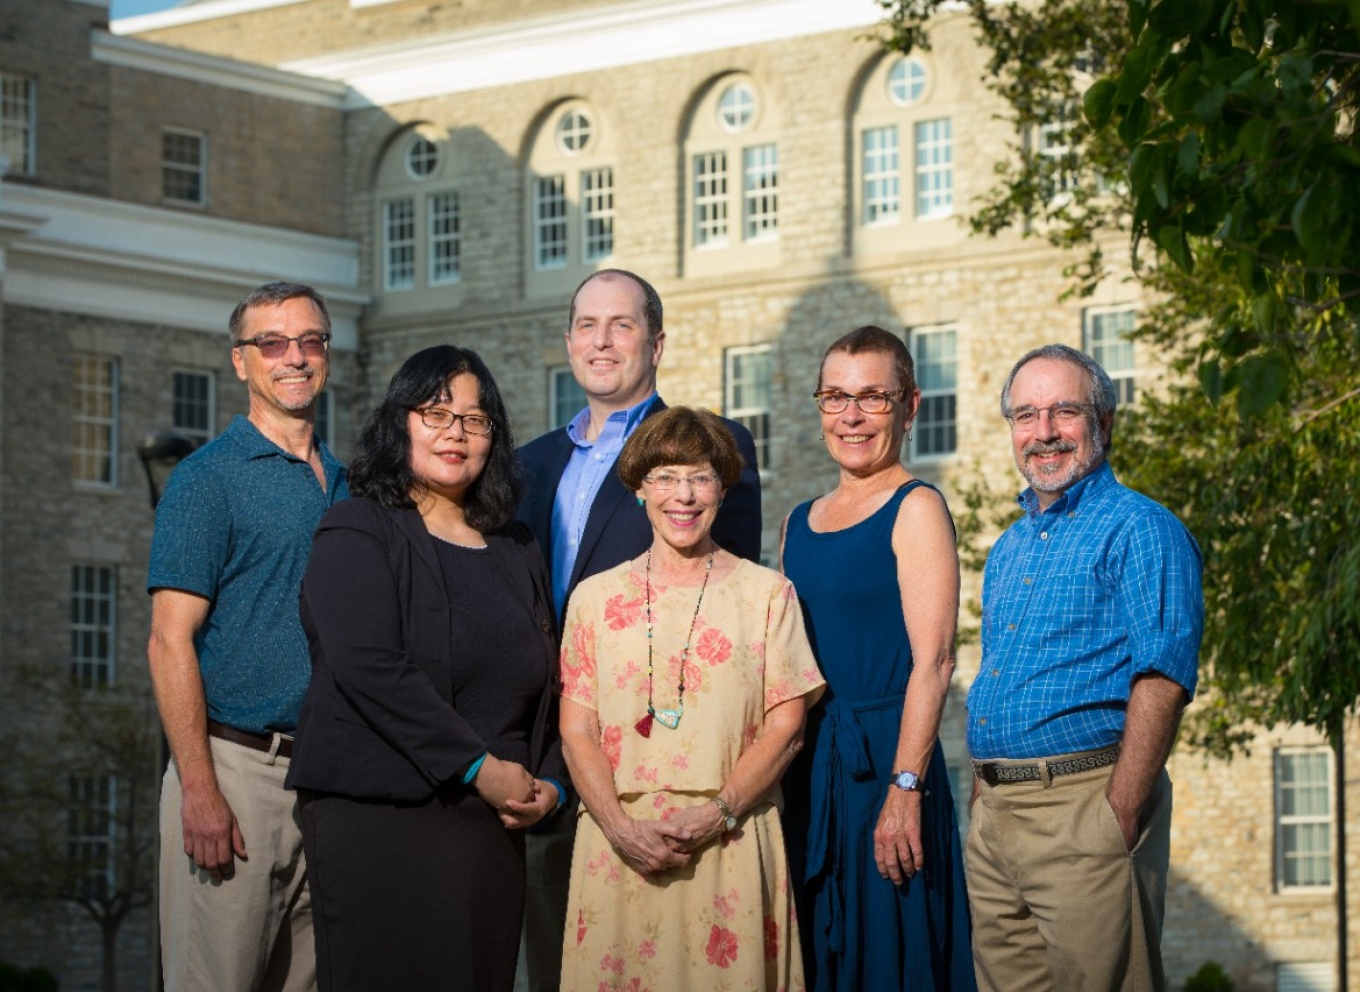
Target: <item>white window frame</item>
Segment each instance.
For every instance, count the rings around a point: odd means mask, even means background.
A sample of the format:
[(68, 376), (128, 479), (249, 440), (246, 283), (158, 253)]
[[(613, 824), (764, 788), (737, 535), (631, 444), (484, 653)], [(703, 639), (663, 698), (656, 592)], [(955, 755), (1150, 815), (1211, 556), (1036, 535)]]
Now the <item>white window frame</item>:
[[(921, 393), (921, 402), (910, 443), (912, 461), (927, 461), (951, 458), (957, 453), (958, 398), (959, 394), (958, 353), (958, 325), (947, 325), (913, 328), (909, 333), (910, 349), (913, 356), (918, 387)], [(934, 384), (932, 380), (936, 367), (952, 378), (952, 384)], [(938, 359), (931, 354), (937, 341), (948, 348), (948, 355)]]
[(568, 222), (568, 202), (566, 192), (566, 177), (564, 173), (534, 177), (533, 204), (534, 264), (537, 271), (557, 270), (567, 266), (569, 247)]
[(114, 684), (117, 664), (117, 596), (118, 574), (116, 566), (105, 563), (78, 562), (71, 565), (70, 604), (70, 676), (73, 684), (85, 689), (105, 688)]
[(118, 779), (105, 775), (82, 776), (70, 775), (68, 780), (67, 833), (67, 856), (70, 863), (77, 868), (77, 891), (80, 897), (91, 902), (98, 902), (109, 899), (117, 890), (116, 856), (117, 851)]
[(554, 129), (554, 135), (558, 148), (564, 155), (577, 156), (587, 152), (594, 135), (594, 124), (588, 112), (582, 107), (577, 106), (568, 109), (560, 115)]
[(78, 352), (74, 357), (72, 474), (75, 482), (83, 486), (113, 489), (118, 483), (119, 385), (119, 363), (116, 357)]
[(1275, 971), (1276, 983), (1276, 992), (1335, 992), (1337, 971), (1335, 964), (1330, 961), (1277, 962)]
[(382, 204), (383, 285), (386, 292), (412, 290), (416, 281), (416, 223), (414, 198), (408, 196), (390, 199)]
[(749, 129), (755, 119), (758, 108), (758, 99), (752, 86), (744, 81), (737, 81), (725, 87), (718, 99), (716, 110), (719, 124), (725, 132), (735, 134)]
[(728, 243), (728, 156), (725, 150), (695, 154), (693, 161), (693, 191), (694, 243), (696, 248), (710, 248), (725, 247)]
[(862, 223), (867, 226), (885, 226), (900, 223), (901, 204), (900, 129), (897, 124), (866, 128), (861, 131), (862, 175)]
[(440, 149), (431, 139), (416, 133), (406, 147), (404, 158), (406, 173), (412, 180), (421, 181), (428, 179), (438, 169), (440, 158)]
[[(162, 198), (165, 202), (181, 205), (204, 206), (207, 201), (207, 166), (208, 148), (207, 135), (202, 131), (176, 127), (163, 127), (162, 132), (161, 169)], [(182, 142), (183, 149), (196, 149), (196, 161), (174, 157), (171, 142)], [(184, 187), (186, 195), (179, 195), (178, 187)]]
[(598, 168), (582, 170), (580, 174), (582, 257), (587, 263), (595, 263), (612, 257), (614, 252), (614, 227), (615, 217), (614, 194), (614, 179), (612, 166), (603, 166)]
[(20, 176), (33, 176), (36, 171), (37, 84), (31, 76), (0, 71), (0, 159), (6, 159), (0, 172)]
[[(1335, 845), (1335, 802), (1331, 750), (1325, 746), (1280, 748), (1275, 751), (1273, 763), (1274, 803), (1274, 848), (1277, 889), (1283, 893), (1332, 891), (1335, 881), (1334, 849)], [(1324, 791), (1326, 810), (1322, 814), (1315, 811), (1286, 813), (1290, 791), (1301, 794), (1304, 789)], [(1300, 862), (1305, 859), (1325, 864), (1326, 878), (1325, 882), (1292, 882), (1288, 880), (1290, 861)], [(1307, 780), (1295, 779), (1303, 785), (1295, 786), (1285, 781), (1285, 765), (1294, 766), (1300, 759), (1306, 759), (1306, 765), (1321, 768), (1321, 776)], [(1306, 848), (1296, 839), (1314, 834), (1319, 826), (1325, 834), (1325, 851), (1321, 845), (1311, 844)], [(1295, 837), (1297, 843), (1290, 844), (1290, 836)]]
[[(208, 371), (180, 368), (172, 372), (172, 428), (176, 433), (193, 441), (197, 447), (215, 436), (216, 413), (215, 396), (216, 376)], [(193, 382), (201, 388), (195, 392), (202, 395), (182, 395), (180, 386)], [(191, 422), (193, 411), (202, 411), (202, 426)]]
[(429, 194), (426, 198), (426, 215), (428, 267), (427, 281), (431, 287), (457, 284), (461, 279), (462, 224), (460, 198), (456, 191), (442, 191)]
[(569, 365), (554, 366), (548, 370), (549, 386), (548, 413), (549, 429), (554, 430), (566, 426), (587, 404), (587, 395), (576, 379)]
[(1034, 131), (1034, 151), (1040, 160), (1041, 169), (1047, 199), (1051, 202), (1062, 202), (1077, 185), (1078, 179), (1076, 164), (1070, 160), (1073, 154), (1072, 132), (1076, 124), (1076, 116), (1079, 112), (1074, 105), (1063, 109), (1055, 119), (1036, 127)]
[[(1134, 341), (1129, 336), (1136, 322), (1136, 309), (1131, 304), (1086, 308), (1083, 313), (1083, 332), (1084, 350), (1104, 368), (1115, 386), (1117, 404), (1121, 407), (1130, 406), (1136, 402), (1136, 353)], [(1127, 325), (1106, 328), (1106, 322)]]
[(770, 343), (727, 348), (724, 353), (724, 409), (726, 417), (743, 425), (750, 431), (755, 444), (757, 468), (763, 476), (771, 467), (770, 435), (773, 362), (773, 349)]
[(778, 238), (778, 146), (774, 142), (743, 148), (743, 240), (747, 242), (769, 241)]
[(915, 212), (918, 219), (935, 219), (953, 215), (953, 151), (952, 118), (945, 116), (915, 122), (913, 126), (915, 162)]
[(897, 60), (889, 70), (885, 81), (890, 102), (899, 107), (908, 107), (920, 102), (924, 97), (929, 78), (929, 74), (924, 64), (914, 56), (906, 56)]

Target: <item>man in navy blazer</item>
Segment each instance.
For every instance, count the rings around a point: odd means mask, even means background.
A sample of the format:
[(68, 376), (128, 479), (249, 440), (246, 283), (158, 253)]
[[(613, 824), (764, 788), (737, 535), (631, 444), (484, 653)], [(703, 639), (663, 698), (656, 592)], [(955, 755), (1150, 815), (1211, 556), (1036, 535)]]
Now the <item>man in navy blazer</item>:
[[(571, 591), (583, 579), (640, 556), (652, 543), (652, 529), (645, 513), (614, 471), (619, 450), (640, 421), (666, 407), (656, 392), (656, 377), (665, 342), (661, 301), (654, 287), (634, 273), (610, 268), (587, 277), (573, 295), (565, 338), (572, 373), (587, 395), (587, 405), (566, 427), (548, 432), (519, 449), (527, 487), (517, 515), (534, 533), (549, 564), (555, 604), (560, 619)], [(532, 992), (558, 989), (575, 818), (570, 812), (555, 819), (550, 830), (529, 835), (525, 940), (529, 987)], [(748, 429), (727, 419), (744, 461), (742, 477), (726, 494), (712, 532), (719, 545), (739, 556), (759, 562), (761, 543), (761, 506), (755, 446)]]

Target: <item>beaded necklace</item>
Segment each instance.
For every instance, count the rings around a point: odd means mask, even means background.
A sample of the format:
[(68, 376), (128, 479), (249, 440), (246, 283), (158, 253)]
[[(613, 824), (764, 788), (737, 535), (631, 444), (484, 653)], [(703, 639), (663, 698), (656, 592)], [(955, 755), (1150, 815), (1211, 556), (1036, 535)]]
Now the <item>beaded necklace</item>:
[(711, 571), (715, 552), (709, 552), (703, 581), (680, 658), (677, 709), (655, 710), (653, 703), (653, 626), (651, 606), (652, 598), (650, 582), (651, 551), (649, 547), (646, 559), (646, 598), (645, 602), (647, 633), (648, 661), (648, 691), (647, 712), (635, 725), (636, 732), (649, 739), (654, 720), (669, 729), (676, 729), (683, 714), (683, 701), (685, 685), (685, 667), (695, 626)]

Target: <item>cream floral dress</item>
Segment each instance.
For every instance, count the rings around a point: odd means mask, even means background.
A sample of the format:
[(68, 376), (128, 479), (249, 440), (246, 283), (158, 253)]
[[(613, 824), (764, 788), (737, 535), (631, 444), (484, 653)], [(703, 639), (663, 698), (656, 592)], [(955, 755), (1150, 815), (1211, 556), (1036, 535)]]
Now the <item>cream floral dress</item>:
[[(562, 695), (597, 712), (602, 734), (601, 745), (612, 766), (617, 792), (626, 811), (635, 818), (665, 818), (682, 807), (709, 802), (724, 784), (742, 752), (760, 734), (768, 709), (803, 695), (811, 705), (825, 687), (804, 631), (799, 604), (791, 584), (777, 573), (743, 560), (725, 578), (709, 584), (697, 617), (686, 672), (683, 717), (674, 731), (655, 721), (647, 738), (634, 727), (646, 712), (648, 687), (644, 573), (631, 561), (585, 581), (573, 593), (567, 616), (562, 655)], [(732, 831), (698, 851), (686, 867), (649, 877), (638, 874), (617, 855), (587, 810), (582, 810), (574, 849), (561, 989), (565, 992), (655, 992), (805, 989), (776, 787)], [(699, 586), (660, 586), (653, 580), (654, 708), (675, 709), (681, 652), (699, 593)]]

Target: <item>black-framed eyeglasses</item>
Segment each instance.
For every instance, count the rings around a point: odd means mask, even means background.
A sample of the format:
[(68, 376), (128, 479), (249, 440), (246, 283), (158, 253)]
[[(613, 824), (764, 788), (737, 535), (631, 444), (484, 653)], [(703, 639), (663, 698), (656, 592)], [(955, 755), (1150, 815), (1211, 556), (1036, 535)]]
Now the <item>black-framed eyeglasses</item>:
[(426, 428), (440, 430), (448, 429), (455, 421), (461, 421), (463, 429), (467, 434), (485, 436), (492, 434), (494, 425), (489, 417), (479, 414), (458, 414), (440, 407), (415, 408)]
[(327, 332), (307, 332), (292, 338), (281, 334), (263, 334), (236, 342), (233, 347), (253, 346), (258, 349), (262, 357), (269, 359), (276, 359), (284, 356), (292, 343), (297, 343), (302, 354), (307, 357), (320, 357), (326, 353), (331, 334)]
[(850, 394), (834, 389), (816, 391), (813, 396), (819, 409), (826, 414), (838, 414), (844, 412), (853, 401), (864, 414), (880, 414), (890, 411), (893, 400), (900, 400), (905, 392), (901, 389), (886, 391), (867, 391), (856, 394)]
[(1045, 407), (1022, 406), (1011, 411), (1006, 418), (1015, 428), (1027, 429), (1037, 426), (1042, 415), (1047, 414), (1051, 422), (1059, 426), (1070, 426), (1094, 413), (1094, 406), (1089, 403), (1071, 401), (1058, 403)]

